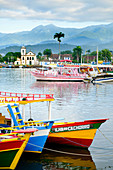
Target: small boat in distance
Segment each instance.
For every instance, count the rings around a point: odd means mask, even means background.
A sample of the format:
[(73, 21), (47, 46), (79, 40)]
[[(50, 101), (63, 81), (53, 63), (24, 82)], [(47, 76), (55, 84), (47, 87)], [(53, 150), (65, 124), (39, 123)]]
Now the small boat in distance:
[(54, 66), (50, 65), (52, 66), (48, 66), (41, 68), (37, 68), (37, 69), (33, 71), (29, 71), (35, 78), (38, 81), (49, 81), (64, 82), (82, 82), (86, 76), (86, 74), (81, 72), (80, 71), (79, 66), (77, 65), (73, 65), (59, 66), (59, 67), (55, 65), (56, 66)]

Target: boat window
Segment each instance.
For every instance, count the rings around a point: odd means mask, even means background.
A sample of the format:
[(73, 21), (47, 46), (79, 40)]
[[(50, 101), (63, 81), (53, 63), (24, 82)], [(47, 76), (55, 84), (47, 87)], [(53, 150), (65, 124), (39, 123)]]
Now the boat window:
[(97, 71), (99, 70), (95, 67), (94, 70)]

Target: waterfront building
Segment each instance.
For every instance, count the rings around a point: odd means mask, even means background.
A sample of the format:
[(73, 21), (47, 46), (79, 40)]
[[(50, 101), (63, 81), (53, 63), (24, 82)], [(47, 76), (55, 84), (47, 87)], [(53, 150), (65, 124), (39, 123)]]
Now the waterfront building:
[(37, 61), (36, 54), (31, 51), (30, 50), (27, 54), (26, 52), (26, 48), (23, 46), (22, 45), (21, 52), (21, 59), (22, 65), (36, 65), (37, 63)]

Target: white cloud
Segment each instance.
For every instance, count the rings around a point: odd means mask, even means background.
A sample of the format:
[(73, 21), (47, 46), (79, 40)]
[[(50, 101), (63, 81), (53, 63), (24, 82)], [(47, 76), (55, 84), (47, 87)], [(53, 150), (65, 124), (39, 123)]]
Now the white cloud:
[(93, 1), (89, 0), (61, 0), (42, 0), (44, 1), (36, 0), (18, 0), (7, 0), (9, 1), (0, 0), (0, 18), (11, 18), (20, 19), (38, 19), (42, 20), (46, 19), (51, 20), (59, 20), (72, 21), (76, 22), (77, 21), (81, 22), (86, 21), (106, 21), (106, 22), (111, 20), (112, 21), (113, 19), (111, 14), (113, 14), (113, 1), (111, 0), (97, 0)]
[(93, 22), (97, 23), (98, 22), (113, 22), (113, 0), (97, 0), (93, 1), (89, 0), (45, 0), (19, 0), (10, 0), (6, 1), (4, 0), (0, 0), (0, 20), (3, 19), (8, 19), (17, 21), (22, 20), (27, 20), (30, 22), (33, 20), (38, 22), (39, 20), (43, 22), (43, 24), (46, 20), (46, 23), (56, 23), (60, 22), (60, 24), (65, 22), (66, 23), (71, 22), (69, 23), (73, 23), (80, 22), (78, 23), (85, 22), (89, 23)]

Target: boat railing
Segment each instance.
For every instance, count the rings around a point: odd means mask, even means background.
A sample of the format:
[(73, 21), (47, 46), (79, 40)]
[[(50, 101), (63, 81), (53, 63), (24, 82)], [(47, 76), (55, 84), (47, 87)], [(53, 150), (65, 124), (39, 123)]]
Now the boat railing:
[(1, 143), (3, 139), (3, 142), (8, 140), (8, 141), (12, 140), (16, 139), (14, 140), (19, 139), (20, 141), (20, 137), (23, 137), (22, 139), (24, 139), (23, 133), (24, 134), (29, 133), (31, 134), (36, 131), (38, 131), (38, 129), (34, 128), (26, 129), (22, 129), (18, 130), (10, 127), (4, 128), (5, 127), (0, 128), (1, 133), (0, 131), (0, 141)]
[(53, 94), (35, 94), (23, 93), (19, 93), (5, 92), (0, 91), (0, 103), (11, 102), (18, 102), (22, 101), (20, 102), (24, 101), (22, 102), (27, 101), (37, 101), (40, 100), (38, 101), (43, 100), (49, 100), (50, 98), (50, 100), (54, 99), (53, 96)]
[(6, 135), (7, 137), (8, 133), (14, 134), (15, 132), (15, 130), (16, 132), (18, 128), (22, 129), (26, 129), (26, 127), (29, 128), (34, 128), (38, 126), (39, 128), (39, 126), (42, 127), (48, 127), (50, 122), (53, 120), (50, 120), (44, 121), (38, 120), (34, 121), (24, 121), (25, 124), (23, 125), (14, 126), (10, 127), (4, 127), (0, 128), (0, 132), (1, 130), (5, 136)]

